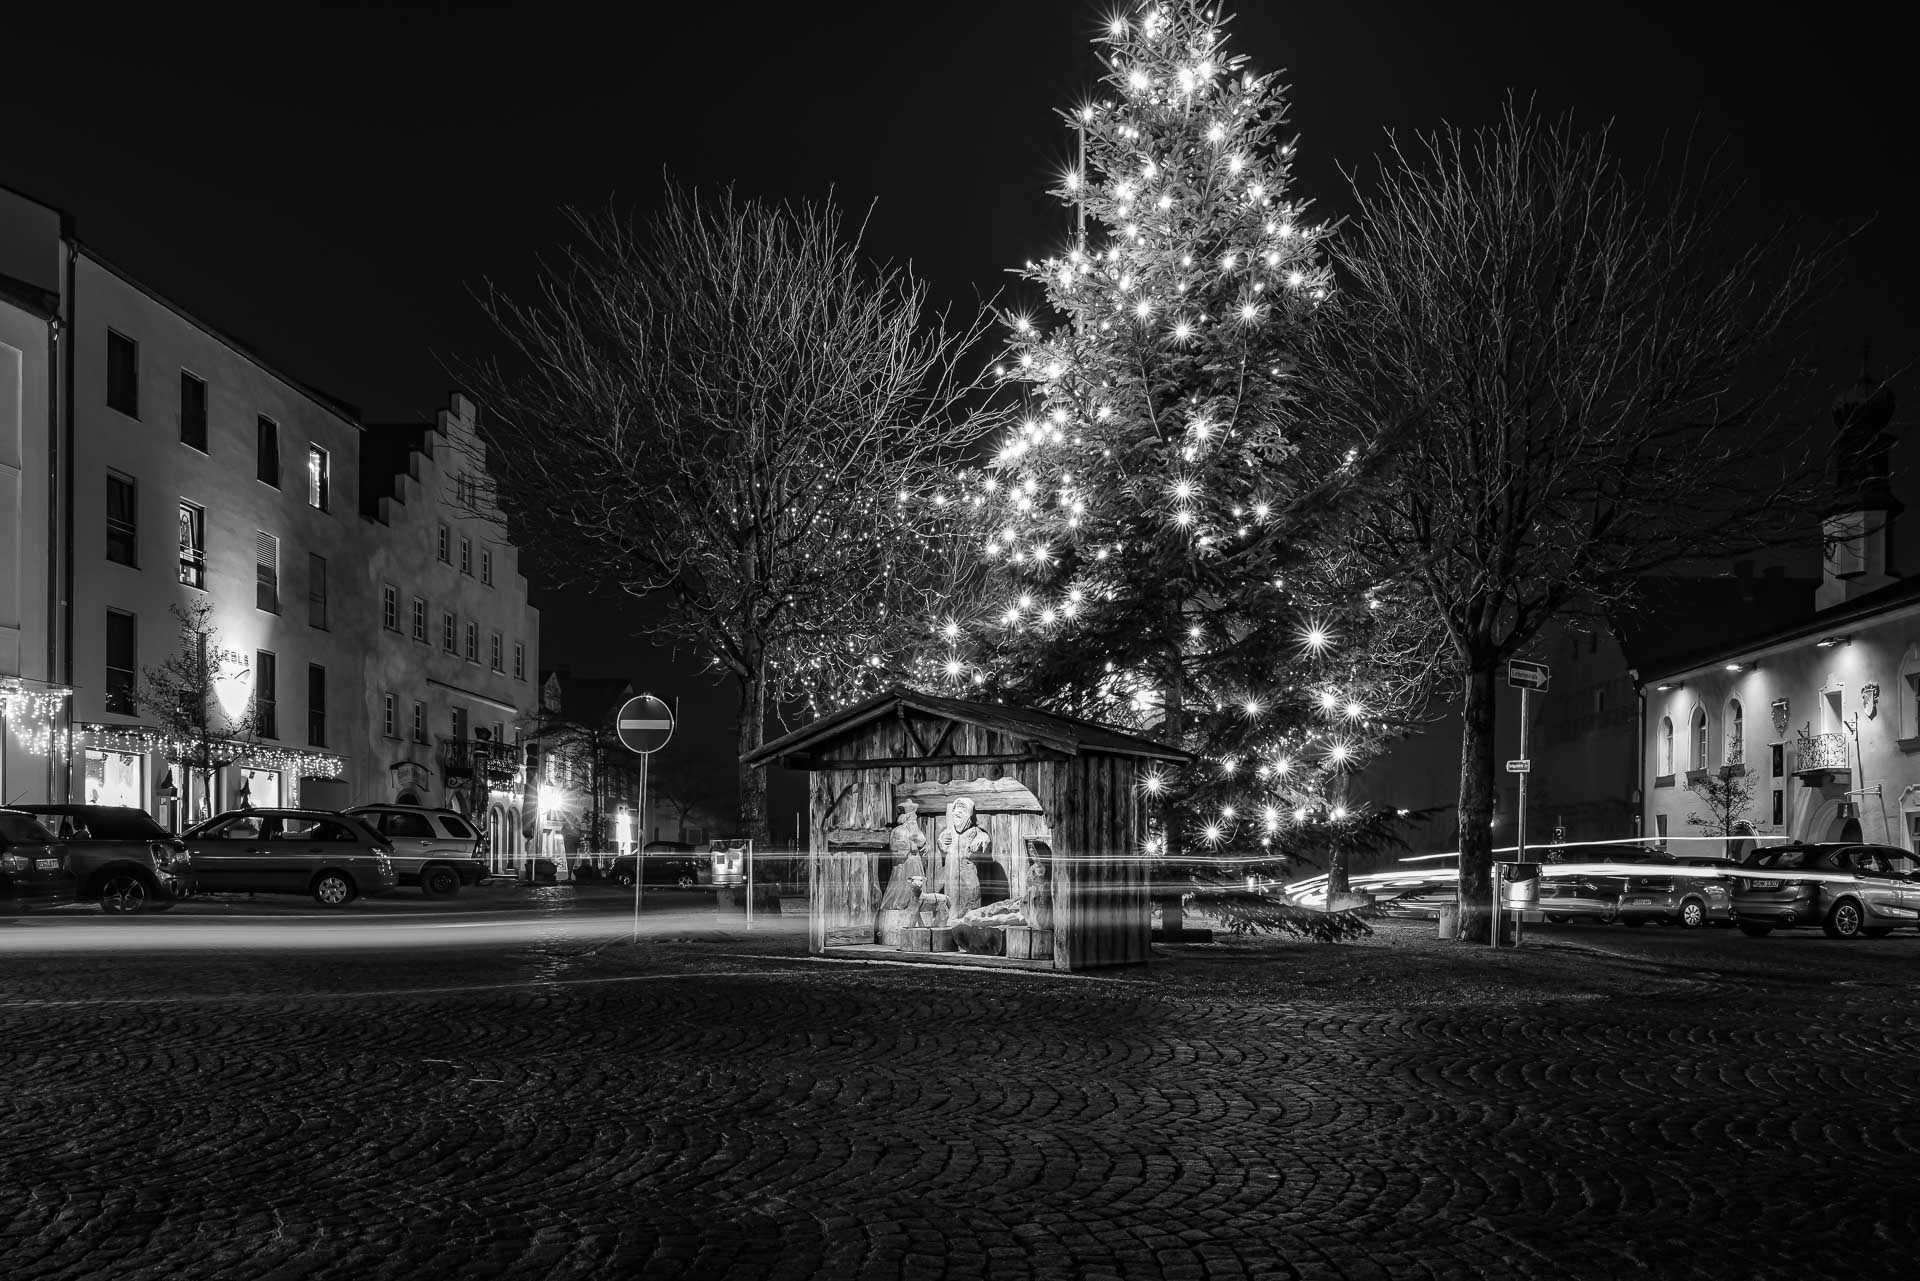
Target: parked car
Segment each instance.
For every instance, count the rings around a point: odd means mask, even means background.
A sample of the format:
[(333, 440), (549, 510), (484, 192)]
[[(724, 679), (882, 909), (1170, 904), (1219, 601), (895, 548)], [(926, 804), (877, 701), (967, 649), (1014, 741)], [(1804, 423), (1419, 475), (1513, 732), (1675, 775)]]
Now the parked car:
[(357, 818), (330, 811), (282, 808), (228, 811), (191, 827), (181, 836), (192, 858), (196, 891), (310, 894), (323, 906), (339, 907), (361, 895), (377, 895), (393, 888), (398, 883), (390, 845)]
[(17, 912), (32, 906), (50, 906), (72, 901), (76, 896), (76, 882), (68, 867), (64, 847), (33, 815), (14, 808), (0, 808), (0, 909)]
[(1650, 921), (1691, 929), (1710, 924), (1725, 926), (1734, 924), (1731, 879), (1725, 874), (1735, 867), (1730, 861), (1700, 858), (1671, 860), (1663, 866), (1648, 865), (1646, 873), (1629, 876), (1617, 904), (1616, 919), (1627, 926), (1641, 926)]
[(383, 803), (350, 807), (343, 812), (364, 822), (391, 845), (396, 873), (401, 885), (419, 886), (426, 897), (441, 898), (456, 895), (461, 887), (480, 884), (488, 878), (488, 870), (480, 855), (481, 835), (466, 817), (452, 810)]
[[(700, 860), (694, 853), (692, 846), (677, 842), (651, 842), (644, 848), (644, 873), (646, 885), (670, 885), (689, 889), (698, 883)], [(623, 855), (614, 859), (607, 872), (607, 879), (620, 886), (633, 886), (635, 859), (633, 855)]]
[(76, 879), (78, 898), (98, 903), (106, 914), (125, 914), (166, 909), (191, 891), (191, 858), (184, 843), (160, 826), (146, 811), (125, 806), (33, 803), (17, 807), (33, 815), (64, 844), (69, 869)]
[(1920, 925), (1920, 863), (1913, 854), (1898, 847), (1843, 843), (1798, 843), (1756, 849), (1744, 860), (1734, 883), (1733, 907), (1743, 934), (1762, 937), (1777, 929), (1819, 925), (1831, 938), (1882, 937), (1899, 927)]
[(1553, 861), (1543, 864), (1538, 906), (1548, 922), (1565, 923), (1576, 920), (1607, 924), (1617, 918), (1621, 895), (1626, 891), (1629, 878), (1624, 871), (1614, 872), (1609, 865), (1640, 864), (1665, 861), (1659, 851), (1636, 845), (1583, 844), (1552, 848)]

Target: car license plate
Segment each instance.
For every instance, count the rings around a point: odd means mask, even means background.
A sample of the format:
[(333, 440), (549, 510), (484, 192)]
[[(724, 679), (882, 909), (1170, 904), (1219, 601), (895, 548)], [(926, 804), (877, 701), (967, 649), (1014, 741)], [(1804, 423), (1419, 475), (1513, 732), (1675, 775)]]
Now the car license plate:
[(1748, 883), (1752, 890), (1776, 890), (1782, 887), (1782, 882), (1775, 880), (1754, 880)]
[(59, 871), (62, 861), (58, 858), (35, 858), (34, 863), (36, 870), (45, 871)]

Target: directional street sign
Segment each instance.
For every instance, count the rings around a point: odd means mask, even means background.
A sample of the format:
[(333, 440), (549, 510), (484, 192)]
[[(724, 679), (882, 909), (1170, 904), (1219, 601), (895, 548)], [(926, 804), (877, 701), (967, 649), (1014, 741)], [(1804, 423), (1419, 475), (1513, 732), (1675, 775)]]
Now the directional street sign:
[(1520, 660), (1510, 660), (1508, 676), (1510, 686), (1539, 691), (1544, 691), (1548, 688), (1550, 672), (1548, 667), (1544, 664)]
[(651, 695), (640, 695), (626, 701), (620, 708), (616, 718), (616, 731), (621, 744), (632, 752), (644, 755), (662, 749), (671, 738), (674, 727), (674, 719), (671, 711), (663, 701)]
[(1518, 760), (1511, 760), (1507, 762), (1507, 771), (1515, 773), (1530, 773), (1530, 759), (1520, 759)]

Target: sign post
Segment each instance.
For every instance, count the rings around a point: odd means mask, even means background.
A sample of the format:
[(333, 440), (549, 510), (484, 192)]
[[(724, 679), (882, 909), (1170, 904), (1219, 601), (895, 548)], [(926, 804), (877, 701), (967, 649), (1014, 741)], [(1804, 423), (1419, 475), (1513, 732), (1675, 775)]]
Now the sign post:
[[(1507, 770), (1518, 775), (1518, 790), (1515, 863), (1527, 862), (1526, 841), (1527, 788), (1530, 771), (1528, 752), (1529, 696), (1534, 691), (1545, 692), (1549, 686), (1550, 669), (1544, 664), (1521, 660), (1509, 660), (1509, 685), (1520, 689), (1519, 759), (1508, 761)], [(1500, 876), (1494, 878), (1494, 915), (1490, 941), (1493, 946), (1499, 946), (1502, 916)], [(1516, 909), (1515, 946), (1519, 946), (1523, 913)]]
[(616, 734), (623, 747), (641, 757), (638, 821), (641, 829), (635, 855), (633, 937), (635, 944), (639, 940), (641, 903), (645, 869), (647, 772), (651, 754), (665, 746), (671, 737), (675, 726), (673, 713), (663, 701), (651, 695), (640, 695), (625, 701), (616, 715)]

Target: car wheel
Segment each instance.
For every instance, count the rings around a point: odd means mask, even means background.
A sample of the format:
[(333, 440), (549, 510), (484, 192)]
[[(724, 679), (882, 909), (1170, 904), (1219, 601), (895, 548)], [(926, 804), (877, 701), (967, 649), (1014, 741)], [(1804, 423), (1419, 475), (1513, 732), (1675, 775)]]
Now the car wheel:
[(1739, 930), (1746, 936), (1755, 938), (1768, 936), (1773, 930), (1774, 926), (1767, 923), (1747, 921), (1739, 921), (1738, 926)]
[(1865, 925), (1861, 906), (1854, 900), (1846, 899), (1835, 904), (1823, 923), (1823, 931), (1832, 939), (1852, 939), (1860, 936)]
[(149, 887), (141, 878), (131, 873), (123, 872), (110, 875), (100, 887), (98, 901), (103, 913), (115, 915), (135, 914), (148, 910), (153, 896)]
[(1870, 939), (1874, 939), (1883, 938), (1889, 936), (1893, 931), (1891, 927), (1876, 927), (1863, 930), (1864, 936)]
[(313, 884), (313, 896), (320, 905), (331, 908), (342, 907), (354, 897), (354, 888), (351, 881), (342, 873), (329, 871), (322, 874)]
[(424, 896), (431, 898), (446, 898), (454, 896), (460, 890), (460, 879), (457, 870), (445, 865), (429, 865), (421, 872), (421, 885)]
[(620, 872), (615, 874), (612, 878), (616, 884), (622, 887), (630, 887), (635, 883), (632, 874), (625, 872)]
[(1705, 921), (1705, 906), (1699, 901), (1690, 899), (1682, 903), (1676, 923), (1681, 927), (1687, 929), (1698, 929)]
[(694, 877), (683, 875), (678, 878), (676, 883), (678, 887), (684, 889), (693, 887), (695, 883)]

